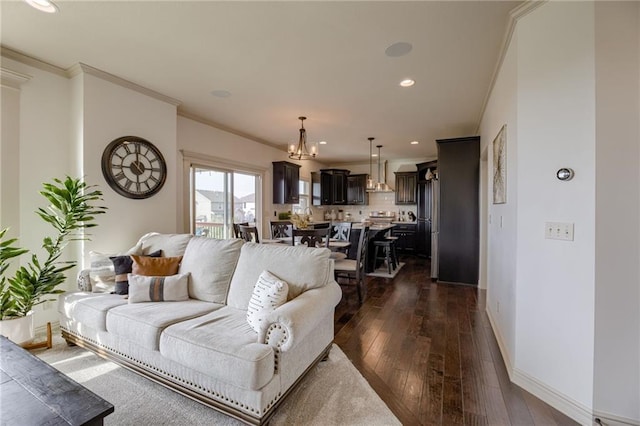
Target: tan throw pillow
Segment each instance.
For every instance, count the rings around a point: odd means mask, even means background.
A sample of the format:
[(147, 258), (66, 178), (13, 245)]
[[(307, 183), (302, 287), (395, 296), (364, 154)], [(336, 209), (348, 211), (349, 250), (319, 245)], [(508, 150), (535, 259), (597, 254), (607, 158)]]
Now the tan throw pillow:
[(133, 262), (131, 274), (135, 275), (152, 276), (169, 276), (177, 274), (180, 263), (182, 259), (182, 256), (174, 257), (162, 257), (158, 258), (135, 255), (131, 255)]
[(261, 324), (265, 317), (277, 308), (282, 305), (287, 301), (288, 289), (288, 284), (284, 281), (269, 272), (265, 270), (260, 274), (254, 288), (247, 310), (247, 320), (249, 324), (256, 332), (260, 331)]
[(129, 290), (128, 304), (143, 302), (156, 302), (183, 301), (188, 300), (188, 280), (189, 274), (181, 274), (170, 276), (145, 276), (128, 274)]

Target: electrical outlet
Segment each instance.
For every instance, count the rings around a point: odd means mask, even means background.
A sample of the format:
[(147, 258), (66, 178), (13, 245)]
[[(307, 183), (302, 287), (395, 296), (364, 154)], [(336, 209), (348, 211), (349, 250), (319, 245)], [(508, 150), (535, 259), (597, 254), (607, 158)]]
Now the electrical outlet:
[(545, 239), (550, 239), (570, 241), (574, 240), (574, 223), (550, 222), (545, 222)]

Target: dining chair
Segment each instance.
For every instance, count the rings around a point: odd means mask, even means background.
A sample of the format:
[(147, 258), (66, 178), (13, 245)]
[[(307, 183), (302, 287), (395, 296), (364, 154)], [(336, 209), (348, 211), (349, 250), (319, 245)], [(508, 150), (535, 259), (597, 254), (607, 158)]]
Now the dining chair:
[(248, 225), (250, 224), (247, 222), (243, 222), (239, 223), (233, 223), (233, 229), (234, 237), (236, 238), (240, 238), (240, 234), (239, 225), (249, 226)]
[[(361, 230), (359, 235), (356, 259), (348, 259), (336, 260), (334, 263), (334, 271), (336, 283), (348, 285), (354, 282), (357, 289), (359, 304), (362, 304), (366, 294), (365, 277), (365, 269), (367, 249), (369, 240), (369, 226), (364, 226)], [(338, 281), (346, 279), (346, 283)]]
[(289, 221), (282, 221), (274, 222), (270, 222), (271, 238), (272, 239), (291, 237), (292, 235), (293, 224)]
[(256, 226), (238, 225), (239, 231), (239, 238), (240, 238), (248, 242), (252, 242), (259, 243), (258, 231)]
[(337, 222), (332, 225), (332, 238), (342, 241), (350, 241), (350, 237), (352, 226), (352, 222)]
[(329, 248), (330, 236), (331, 228), (325, 228), (323, 229), (293, 229), (292, 232), (292, 238), (291, 236), (292, 245), (295, 245), (297, 241), (301, 244), (305, 244), (309, 247), (324, 247)]

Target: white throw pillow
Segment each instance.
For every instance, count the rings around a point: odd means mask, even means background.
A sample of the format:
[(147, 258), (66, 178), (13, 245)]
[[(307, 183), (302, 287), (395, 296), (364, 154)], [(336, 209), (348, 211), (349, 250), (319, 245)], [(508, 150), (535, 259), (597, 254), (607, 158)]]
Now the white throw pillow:
[(169, 276), (147, 276), (128, 274), (129, 290), (128, 303), (182, 301), (188, 300), (188, 283), (189, 273), (185, 274), (180, 274)]
[(100, 293), (104, 292), (109, 293), (115, 290), (115, 276), (114, 265), (110, 257), (135, 254), (137, 255), (142, 253), (142, 244), (138, 242), (135, 246), (126, 251), (117, 253), (111, 253), (107, 254), (96, 251), (90, 251), (90, 265), (89, 274), (92, 290), (95, 293)]
[(259, 332), (261, 323), (266, 316), (287, 301), (288, 287), (287, 283), (269, 272), (265, 270), (259, 276), (254, 288), (247, 310), (247, 320), (250, 326), (257, 332)]

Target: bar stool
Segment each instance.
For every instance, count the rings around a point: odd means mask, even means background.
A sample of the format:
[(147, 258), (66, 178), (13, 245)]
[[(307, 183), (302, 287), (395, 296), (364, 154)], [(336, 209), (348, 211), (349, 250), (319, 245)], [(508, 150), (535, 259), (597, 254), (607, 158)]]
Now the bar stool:
[[(389, 274), (397, 268), (397, 260), (394, 255), (395, 249), (395, 239), (385, 239), (383, 240), (374, 241), (374, 261), (376, 264), (378, 259), (382, 259), (386, 262)], [(378, 252), (381, 247), (383, 248), (383, 252), (381, 256), (379, 256)]]

